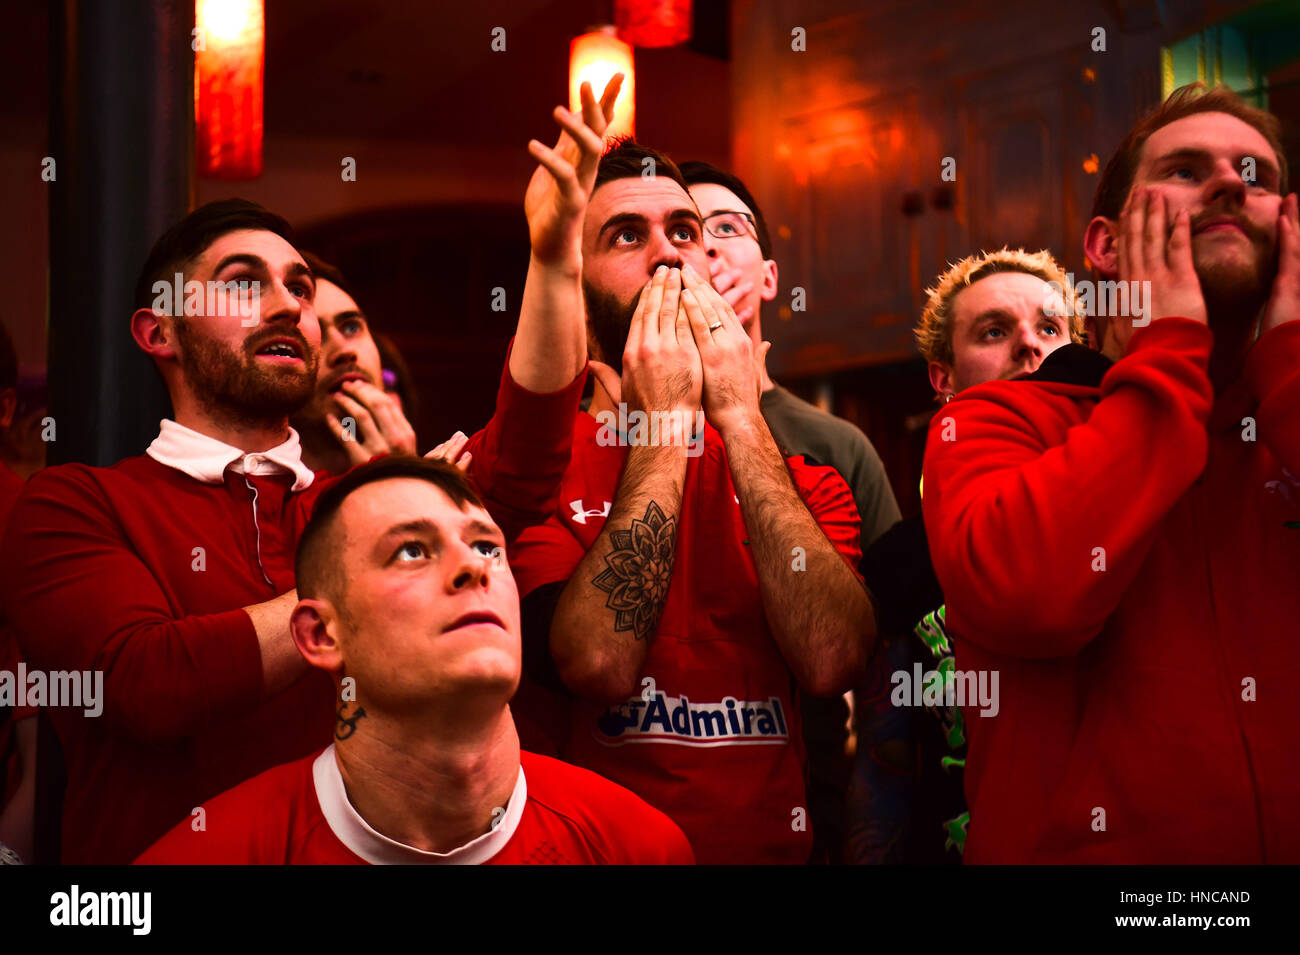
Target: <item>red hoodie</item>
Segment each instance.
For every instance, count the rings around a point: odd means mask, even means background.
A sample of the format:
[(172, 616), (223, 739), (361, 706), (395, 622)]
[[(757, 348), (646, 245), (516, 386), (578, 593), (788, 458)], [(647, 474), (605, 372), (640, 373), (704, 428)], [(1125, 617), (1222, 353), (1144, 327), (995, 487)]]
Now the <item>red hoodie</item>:
[(927, 447), (924, 515), (936, 572), (945, 593), (958, 670), (998, 670), (1001, 708), (993, 718), (965, 708), (970, 746), (965, 780), (971, 818), (965, 861), (977, 863), (1300, 863), (1300, 772), (1295, 736), (1295, 689), (1300, 681), (1300, 401), (1300, 323), (1291, 322), (1263, 335), (1251, 350), (1242, 378), (1215, 397), (1206, 370), (1213, 342), (1207, 326), (1172, 317), (1139, 330), (1097, 387), (1053, 381), (996, 381), (964, 391), (935, 417)]

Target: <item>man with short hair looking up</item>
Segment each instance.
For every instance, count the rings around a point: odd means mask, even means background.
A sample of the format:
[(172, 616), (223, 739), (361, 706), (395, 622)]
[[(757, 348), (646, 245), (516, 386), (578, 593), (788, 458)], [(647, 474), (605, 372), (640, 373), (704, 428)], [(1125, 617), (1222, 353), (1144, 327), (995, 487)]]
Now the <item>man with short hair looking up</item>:
[(143, 864), (692, 864), (692, 852), (680, 830), (668, 818), (623, 788), (581, 768), (521, 751), (509, 703), (520, 680), (521, 660), (518, 592), (504, 556), (505, 538), (459, 470), (439, 461), (389, 457), (355, 468), (322, 495), (300, 543), (296, 566), (301, 596), (290, 623), (295, 645), (308, 664), (331, 675), (340, 701), (334, 743), (319, 753), (271, 770), (208, 802), (201, 831), (183, 821), (138, 860)]

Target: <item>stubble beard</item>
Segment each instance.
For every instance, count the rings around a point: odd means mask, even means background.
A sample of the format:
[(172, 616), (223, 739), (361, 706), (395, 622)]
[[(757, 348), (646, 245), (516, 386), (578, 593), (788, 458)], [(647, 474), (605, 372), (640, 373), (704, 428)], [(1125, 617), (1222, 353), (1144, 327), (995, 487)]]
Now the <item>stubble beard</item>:
[(1267, 300), (1277, 271), (1277, 241), (1253, 223), (1243, 223), (1252, 253), (1248, 260), (1239, 255), (1224, 255), (1207, 249), (1197, 254), (1196, 244), (1197, 236), (1193, 236), (1193, 263), (1205, 301), (1210, 328), (1230, 334), (1244, 333), (1255, 321)]
[(629, 303), (620, 302), (613, 293), (597, 289), (584, 278), (582, 282), (588, 325), (600, 353), (598, 359), (608, 365), (621, 375), (622, 371), (622, 356), (626, 345), (632, 319), (635, 314), (640, 297), (639, 291)]
[[(279, 333), (298, 339), (306, 367), (302, 370), (261, 367), (253, 353), (260, 344), (246, 339), (241, 354), (197, 333), (188, 319), (177, 322), (178, 362), (188, 384), (201, 404), (216, 415), (241, 425), (255, 425), (279, 422), (304, 407), (313, 397), (319, 358), (296, 331)], [(259, 336), (263, 340), (272, 336)]]

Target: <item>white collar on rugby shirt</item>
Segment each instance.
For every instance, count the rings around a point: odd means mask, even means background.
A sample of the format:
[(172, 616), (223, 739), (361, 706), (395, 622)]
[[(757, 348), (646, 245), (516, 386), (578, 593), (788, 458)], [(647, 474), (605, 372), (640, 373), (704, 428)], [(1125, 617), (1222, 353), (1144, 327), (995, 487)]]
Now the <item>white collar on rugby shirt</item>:
[(425, 851), (388, 838), (371, 827), (350, 803), (335, 755), (335, 747), (332, 743), (314, 760), (313, 773), (315, 791), (325, 819), (335, 836), (353, 853), (372, 864), (475, 865), (487, 862), (501, 851), (515, 834), (527, 800), (527, 789), (522, 764), (519, 769), (517, 780), (500, 822), (486, 833), (447, 853)]
[(247, 452), (182, 425), (171, 419), (163, 419), (160, 423), (160, 432), (145, 452), (160, 463), (178, 470), (206, 484), (223, 483), (225, 470), (231, 466), (236, 473), (267, 475), (288, 471), (294, 475), (293, 492), (301, 491), (313, 484), (314, 474), (302, 461), (300, 440), (296, 431), (290, 427), (288, 440), (264, 452)]

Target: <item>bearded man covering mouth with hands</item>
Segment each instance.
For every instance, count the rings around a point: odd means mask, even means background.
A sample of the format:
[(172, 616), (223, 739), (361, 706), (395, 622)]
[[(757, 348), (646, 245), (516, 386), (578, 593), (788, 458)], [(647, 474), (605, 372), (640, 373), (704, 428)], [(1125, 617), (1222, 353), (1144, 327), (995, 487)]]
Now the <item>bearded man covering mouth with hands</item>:
[[(624, 140), (603, 156), (583, 229), (583, 283), (596, 383), (591, 408), (574, 425), (573, 456), (554, 516), (521, 536), (510, 557), (524, 600), (525, 659), (535, 679), (560, 695), (557, 744), (561, 756), (628, 787), (683, 827), (701, 863), (805, 863), (812, 848), (795, 693), (842, 694), (859, 672), (875, 635), (870, 600), (856, 573), (860, 521), (847, 485), (833, 470), (782, 456), (760, 412), (761, 357), (725, 299), (711, 286), (699, 212), (672, 160), (648, 147)], [(659, 415), (662, 427), (617, 433), (607, 422)], [(702, 435), (689, 433), (701, 410), (706, 421)]]

